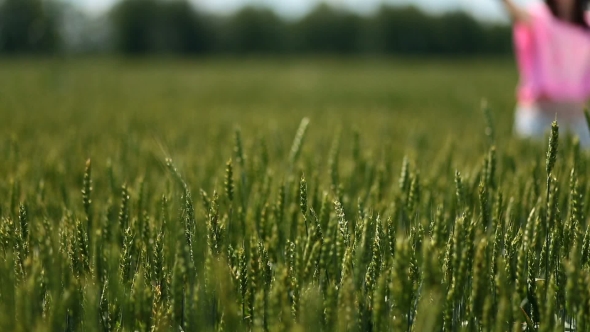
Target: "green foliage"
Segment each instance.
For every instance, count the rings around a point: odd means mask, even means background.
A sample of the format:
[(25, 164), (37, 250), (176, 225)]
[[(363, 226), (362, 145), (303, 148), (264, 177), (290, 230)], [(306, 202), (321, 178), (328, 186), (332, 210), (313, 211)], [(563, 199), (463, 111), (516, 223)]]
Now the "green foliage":
[(291, 40), (285, 38), (288, 32), (288, 27), (286, 22), (282, 21), (278, 15), (269, 9), (264, 9), (256, 7), (246, 7), (236, 13), (228, 19), (212, 25), (216, 37), (215, 44), (217, 51), (226, 52), (240, 55), (247, 54), (279, 54), (287, 51)]
[(2, 0), (0, 3), (0, 53), (10, 54), (51, 53), (56, 51), (59, 45), (59, 17), (56, 5), (51, 2), (40, 0)]
[(110, 14), (110, 22), (112, 26), (117, 49), (125, 54), (138, 55), (149, 53), (165, 53), (188, 54), (202, 53), (210, 50), (212, 45), (209, 28), (205, 21), (192, 7), (187, 1), (171, 1), (167, 2), (154, 0), (124, 0), (115, 5)]
[(281, 17), (270, 9), (255, 5), (246, 7), (229, 16), (217, 16), (201, 11), (186, 0), (118, 0), (104, 16), (85, 15), (77, 6), (76, 1), (45, 0), (1, 0), (0, 5), (0, 54), (45, 54), (60, 51), (77, 53), (115, 51), (122, 54), (135, 56), (148, 54), (163, 55), (231, 54), (236, 55), (267, 54), (345, 54), (458, 55), (493, 54), (510, 54), (512, 44), (509, 26), (479, 22), (467, 13), (458, 11), (435, 16), (423, 12), (414, 7), (382, 6), (374, 15), (368, 16), (322, 4), (300, 19), (292, 20)]
[(357, 15), (352, 13), (333, 9), (326, 4), (322, 4), (301, 20), (294, 25), (293, 29), (297, 48), (303, 52), (348, 54), (358, 52), (362, 46), (361, 42), (363, 35), (363, 19)]
[(467, 14), (460, 12), (449, 13), (435, 17), (429, 17), (415, 7), (407, 7), (403, 8), (383, 6), (378, 12), (373, 20), (368, 22), (372, 27), (370, 39), (373, 39), (372, 46), (386, 53), (419, 55), (432, 54), (451, 54), (456, 55), (489, 53), (496, 54), (509, 52), (511, 47), (508, 28), (501, 26), (487, 26), (478, 22)]

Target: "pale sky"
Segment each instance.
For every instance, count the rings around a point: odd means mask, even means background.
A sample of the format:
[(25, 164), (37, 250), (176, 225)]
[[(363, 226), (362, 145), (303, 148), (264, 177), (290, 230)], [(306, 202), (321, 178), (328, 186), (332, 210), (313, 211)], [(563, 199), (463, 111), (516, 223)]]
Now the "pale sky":
[[(412, 4), (424, 10), (435, 14), (447, 11), (460, 9), (472, 14), (479, 18), (487, 20), (506, 20), (506, 16), (500, 0), (323, 0), (333, 5), (354, 10), (363, 13), (369, 13), (384, 3), (395, 5), (405, 5)], [(217, 13), (230, 13), (245, 5), (262, 5), (272, 8), (282, 15), (286, 16), (297, 17), (303, 15), (321, 1), (319, 0), (190, 0), (196, 7), (206, 11)], [(86, 11), (93, 13), (101, 13), (108, 9), (116, 0), (65, 0), (75, 4)], [(516, 0), (520, 3), (526, 3), (536, 1), (534, 0)]]

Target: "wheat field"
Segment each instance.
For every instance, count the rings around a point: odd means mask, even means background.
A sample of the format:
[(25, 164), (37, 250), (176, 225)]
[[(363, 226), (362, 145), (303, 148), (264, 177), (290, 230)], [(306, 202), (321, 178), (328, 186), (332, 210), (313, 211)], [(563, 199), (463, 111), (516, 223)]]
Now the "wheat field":
[(511, 135), (516, 73), (510, 59), (448, 60), (356, 59), (262, 59), (140, 60), (103, 59), (1, 60), (0, 86), (0, 330), (11, 331), (590, 331), (590, 246), (588, 182), (590, 154), (555, 123), (542, 142), (521, 141)]

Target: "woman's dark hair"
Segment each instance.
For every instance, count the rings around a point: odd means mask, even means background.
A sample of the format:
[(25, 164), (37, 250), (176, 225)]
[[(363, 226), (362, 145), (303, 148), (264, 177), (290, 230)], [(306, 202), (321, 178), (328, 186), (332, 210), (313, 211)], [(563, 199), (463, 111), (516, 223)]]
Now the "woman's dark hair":
[[(590, 27), (587, 22), (585, 13), (587, 9), (588, 4), (588, 0), (575, 0), (575, 5), (573, 21), (572, 23), (577, 26), (587, 29), (590, 29)], [(557, 3), (555, 3), (560, 0), (544, 0), (550, 9), (553, 15), (557, 17)]]

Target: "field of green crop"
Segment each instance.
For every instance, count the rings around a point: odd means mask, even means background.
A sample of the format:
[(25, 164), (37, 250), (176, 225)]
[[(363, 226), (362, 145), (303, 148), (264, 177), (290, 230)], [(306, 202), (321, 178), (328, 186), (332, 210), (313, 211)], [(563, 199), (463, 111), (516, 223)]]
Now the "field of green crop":
[(0, 331), (548, 331), (589, 331), (590, 323), (590, 233), (588, 228), (590, 153), (580, 149), (576, 139), (554, 127), (543, 142), (520, 141), (511, 135), (516, 73), (510, 60), (287, 60), (43, 60), (0, 60)]

